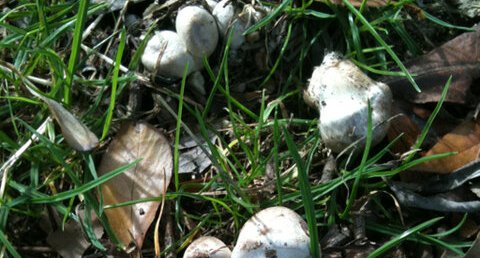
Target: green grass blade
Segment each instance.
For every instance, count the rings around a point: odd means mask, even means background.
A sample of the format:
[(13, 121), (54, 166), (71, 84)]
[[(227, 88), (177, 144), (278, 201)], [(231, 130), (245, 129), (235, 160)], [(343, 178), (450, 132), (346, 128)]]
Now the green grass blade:
[(48, 34), (48, 28), (45, 14), (44, 9), (44, 1), (42, 0), (36, 0), (36, 4), (38, 16), (40, 24), (40, 29), (42, 33), (42, 37), (46, 37)]
[[(448, 92), (449, 88), (451, 84), (452, 76), (450, 76), (444, 87), (442, 91), (441, 96), (435, 108), (424, 126), (420, 135), (417, 140), (416, 145), (415, 143), (414, 149), (419, 149), (424, 141), (429, 130), (435, 118), (440, 110)], [(404, 163), (408, 163), (414, 156), (416, 152), (412, 152), (405, 160)]]
[(302, 201), (304, 205), (305, 213), (309, 230), (310, 238), (310, 251), (311, 257), (321, 257), (321, 252), (319, 246), (317, 226), (314, 205), (311, 191), (309, 181), (308, 173), (305, 169), (304, 163), (300, 156), (296, 146), (288, 130), (284, 128), (285, 140), (289, 150), (289, 152), (293, 158), (297, 166), (298, 173), (298, 177), (299, 185), (302, 197)]
[(468, 217), (468, 213), (465, 213), (462, 219), (457, 225), (450, 229), (445, 231), (429, 235), (432, 237), (439, 238), (443, 238), (448, 236), (454, 233), (460, 229), (465, 223)]
[(472, 32), (476, 30), (474, 28), (459, 26), (451, 24), (441, 20), (434, 16), (424, 10), (422, 10), (423, 15), (429, 20), (435, 23), (444, 27), (462, 30)]
[(110, 126), (113, 116), (116, 100), (118, 81), (120, 66), (125, 46), (126, 38), (126, 34), (125, 29), (123, 29), (120, 36), (120, 41), (117, 52), (115, 62), (112, 78), (112, 84), (110, 101), (104, 125), (101, 139), (103, 140), (108, 134)]
[(349, 12), (348, 17), (348, 21), (351, 33), (353, 45), (357, 56), (357, 60), (361, 62), (361, 63), (365, 63), (366, 61), (362, 49), (361, 39), (358, 26), (357, 26), (356, 22), (353, 18), (353, 14)]
[(399, 244), (404, 241), (407, 237), (413, 234), (419, 233), (422, 230), (431, 226), (442, 219), (444, 218), (442, 217), (438, 217), (433, 219), (432, 219), (418, 225), (412, 228), (405, 231), (401, 234), (395, 237), (373, 252), (367, 257), (370, 258), (374, 258), (382, 255), (388, 250)]
[(309, 16), (315, 17), (316, 18), (323, 19), (334, 18), (335, 16), (334, 14), (330, 14), (317, 11), (309, 9), (305, 9), (304, 11), (303, 9), (303, 14)]
[(260, 85), (259, 87), (261, 88), (269, 81), (271, 77), (275, 72), (280, 63), (281, 59), (282, 59), (286, 49), (289, 43), (292, 32), (293, 23), (290, 23), (288, 27), (287, 34), (285, 38), (284, 44), (283, 44), (278, 57), (277, 58), (272, 68), (270, 69), (269, 74), (268, 74)]
[(368, 100), (368, 110), (367, 129), (367, 133), (365, 147), (363, 153), (361, 162), (355, 174), (355, 179), (353, 184), (352, 191), (350, 192), (346, 207), (344, 211), (340, 216), (342, 218), (346, 218), (348, 215), (357, 195), (358, 187), (359, 187), (360, 179), (362, 178), (365, 171), (367, 162), (368, 156), (372, 142), (373, 123), (372, 122), (372, 108)]
[(71, 102), (71, 89), (76, 68), (79, 54), (81, 50), (80, 45), (81, 47), (82, 35), (84, 30), (84, 26), (87, 19), (87, 15), (89, 0), (80, 0), (79, 5), (77, 17), (76, 24), (73, 37), (72, 47), (70, 55), (67, 74), (64, 89), (64, 103), (68, 106)]
[(131, 163), (120, 167), (100, 177), (96, 180), (91, 181), (80, 186), (72, 190), (66, 191), (52, 196), (44, 197), (38, 197), (31, 199), (31, 203), (39, 204), (43, 204), (57, 202), (74, 197), (78, 195), (88, 191), (106, 182), (116, 176), (122, 173), (135, 166), (140, 160), (137, 160)]
[(183, 102), (185, 89), (186, 81), (187, 76), (189, 67), (189, 63), (187, 63), (184, 69), (183, 75), (181, 83), (180, 93), (179, 100), (177, 116), (176, 130), (175, 134), (174, 157), (174, 178), (175, 190), (179, 192), (179, 183), (180, 185), (179, 178), (179, 149), (181, 130), (181, 126), (183, 110)]
[(274, 18), (281, 14), (281, 13), (285, 8), (291, 4), (292, 0), (283, 0), (281, 4), (279, 5), (271, 12), (257, 23), (248, 28), (242, 35), (246, 35), (255, 31), (263, 27), (269, 23), (273, 21)]
[(280, 171), (280, 167), (279, 148), (280, 150), (279, 143), (281, 142), (280, 129), (278, 122), (277, 116), (277, 112), (275, 112), (275, 114), (273, 127), (274, 157), (274, 167), (276, 178), (276, 185), (278, 197), (277, 196), (278, 201), (278, 205), (282, 205), (283, 204), (283, 200), (282, 181)]
[(8, 240), (6, 236), (3, 231), (0, 231), (0, 241), (3, 245), (8, 251), (12, 256), (13, 257), (17, 258), (21, 258), (22, 256), (17, 252), (13, 246)]
[(374, 38), (381, 44), (396, 63), (401, 70), (405, 73), (406, 77), (408, 80), (412, 85), (417, 92), (421, 92), (420, 88), (419, 87), (415, 81), (412, 76), (396, 54), (391, 48), (382, 38), (369, 22), (366, 19), (348, 0), (342, 0), (345, 5), (362, 23), (367, 29)]

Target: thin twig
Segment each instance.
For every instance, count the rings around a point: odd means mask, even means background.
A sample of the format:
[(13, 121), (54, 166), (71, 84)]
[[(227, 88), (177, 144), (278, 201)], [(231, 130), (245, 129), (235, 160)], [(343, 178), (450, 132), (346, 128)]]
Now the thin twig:
[[(38, 139), (37, 135), (35, 134), (30, 137), (30, 139), (22, 146), (3, 164), (0, 169), (0, 177), (2, 177), (2, 179), (0, 189), (0, 199), (3, 199), (4, 191), (5, 193), (6, 184), (8, 176), (8, 173), (10, 169), (21, 156), (29, 147), (32, 143)], [(40, 126), (36, 131), (38, 134), (42, 134), (46, 131), (46, 127), (49, 122), (51, 121), (51, 117), (47, 117), (47, 118)]]

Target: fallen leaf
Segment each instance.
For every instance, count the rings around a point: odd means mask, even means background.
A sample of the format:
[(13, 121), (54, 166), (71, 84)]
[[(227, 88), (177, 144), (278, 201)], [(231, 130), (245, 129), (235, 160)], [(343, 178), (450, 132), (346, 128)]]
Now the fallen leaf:
[[(90, 243), (87, 239), (83, 231), (82, 225), (78, 221), (70, 220), (65, 223), (64, 230), (59, 229), (50, 233), (47, 238), (47, 243), (53, 247), (62, 257), (70, 258), (83, 257), (83, 253), (85, 252), (90, 245)], [(95, 237), (100, 238), (103, 233), (103, 229), (99, 220), (95, 213), (91, 211), (91, 221), (94, 231)], [(82, 221), (84, 219), (83, 212), (82, 210), (82, 214), (77, 214)]]
[(414, 146), (421, 131), (406, 114), (400, 113), (395, 118), (390, 121), (390, 126), (387, 135), (389, 141), (392, 141), (401, 134), (403, 134), (401, 138), (393, 145), (391, 149), (394, 153), (401, 154), (409, 151)]
[(443, 88), (449, 77), (452, 76), (452, 82), (447, 96), (445, 101), (453, 103), (469, 103), (470, 99), (469, 89), (473, 80), (480, 77), (480, 26), (476, 26), (474, 32), (466, 32), (424, 55), (416, 59), (404, 63), (410, 73), (414, 75), (414, 79), (422, 90), (421, 94), (415, 91), (406, 78), (402, 77), (384, 77), (379, 80), (389, 85), (394, 95), (405, 100), (416, 103), (438, 102), (440, 98)]
[[(107, 182), (101, 186), (104, 204), (109, 205), (151, 197), (159, 197), (165, 192), (171, 178), (173, 163), (171, 149), (169, 143), (162, 133), (151, 125), (143, 122), (130, 122), (123, 125), (103, 156), (99, 170), (100, 175), (141, 158), (141, 160), (136, 166)], [(126, 246), (133, 245), (141, 249), (147, 231), (154, 218), (160, 202), (152, 202), (143, 202), (132, 205), (104, 210), (113, 230), (121, 242)]]
[[(207, 142), (199, 135), (197, 135), (198, 140), (199, 140), (201, 145), (198, 144), (193, 138), (189, 136), (182, 138), (179, 144), (179, 149), (180, 153), (179, 158), (179, 174), (190, 173), (200, 174), (211, 165), (211, 159), (207, 156), (212, 154), (210, 152), (206, 153), (202, 150), (204, 149), (209, 150)], [(213, 134), (209, 135), (210, 142), (215, 142), (217, 136)]]
[(440, 173), (450, 173), (467, 164), (475, 160), (477, 160), (480, 155), (480, 125), (474, 121), (466, 121), (451, 132), (443, 136), (424, 156), (427, 156), (449, 152), (458, 152), (458, 154), (451, 156), (426, 162), (419, 165), (413, 169), (417, 171)]
[(66, 142), (74, 149), (78, 151), (88, 151), (96, 147), (98, 143), (98, 139), (94, 133), (90, 131), (88, 127), (87, 127), (82, 123), (59, 103), (51, 99), (45, 97), (41, 97), (43, 101), (47, 104), (53, 116), (60, 126), (62, 134)]

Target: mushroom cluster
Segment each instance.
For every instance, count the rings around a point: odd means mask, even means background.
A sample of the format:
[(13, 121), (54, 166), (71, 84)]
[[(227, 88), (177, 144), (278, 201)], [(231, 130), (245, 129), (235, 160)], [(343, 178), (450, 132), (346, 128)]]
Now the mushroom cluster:
[[(289, 208), (277, 206), (265, 209), (255, 214), (245, 223), (240, 232), (235, 246), (230, 256), (230, 250), (218, 239), (211, 237), (202, 237), (193, 242), (187, 249), (183, 258), (218, 257), (245, 258), (264, 258), (268, 257), (287, 258), (306, 258), (310, 257), (310, 240), (306, 224), (302, 217)], [(194, 249), (197, 256), (192, 255)]]
[(145, 68), (154, 73), (164, 76), (182, 78), (185, 67), (188, 65), (187, 75), (202, 68), (202, 60), (203, 56), (209, 57), (215, 49), (218, 41), (218, 35), (217, 26), (215, 20), (211, 14), (200, 6), (187, 6), (179, 11), (177, 15), (175, 24), (176, 32), (167, 30), (160, 31), (156, 31), (153, 37), (148, 42), (142, 56), (142, 62)]
[[(243, 34), (247, 27), (260, 20), (264, 15), (265, 10), (262, 9), (259, 11), (251, 5), (245, 5), (241, 12), (237, 11), (230, 0), (223, 0), (217, 3), (213, 0), (208, 0), (209, 11), (200, 6), (187, 6), (179, 10), (175, 22), (175, 31), (167, 30), (156, 31), (153, 36), (148, 41), (141, 59), (144, 67), (152, 73), (168, 77), (181, 78), (185, 68), (188, 64), (187, 76), (202, 69), (202, 59), (211, 55), (215, 50), (218, 44), (219, 38), (227, 39), (231, 30), (232, 36), (230, 48), (234, 50), (239, 49), (246, 40)], [(196, 73), (193, 86), (201, 92), (204, 91), (202, 83), (203, 79)]]
[(387, 133), (389, 125), (388, 120), (391, 116), (392, 94), (388, 85), (383, 83), (374, 81), (365, 74), (351, 61), (345, 58), (336, 52), (325, 54), (322, 64), (315, 68), (304, 96), (306, 103), (319, 110), (320, 115), (318, 127), (325, 146), (335, 152), (340, 152), (354, 143), (358, 142), (357, 146), (359, 150), (364, 147), (367, 134), (369, 113), (368, 106), (372, 108), (371, 118), (373, 127), (372, 140), (373, 145), (379, 143)]

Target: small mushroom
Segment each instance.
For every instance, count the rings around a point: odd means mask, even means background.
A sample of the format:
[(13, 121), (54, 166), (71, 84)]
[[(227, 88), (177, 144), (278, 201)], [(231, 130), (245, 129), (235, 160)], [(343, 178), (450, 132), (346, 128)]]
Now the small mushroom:
[(184, 254), (183, 258), (203, 258), (207, 257), (212, 258), (231, 258), (231, 252), (229, 248), (220, 240), (214, 237), (208, 236), (204, 236), (197, 239), (189, 245)]
[(196, 91), (202, 95), (204, 95), (206, 94), (205, 85), (205, 80), (201, 73), (202, 72), (196, 71), (190, 75), (188, 76), (187, 81), (188, 85), (189, 85)]
[(218, 41), (218, 31), (216, 22), (213, 16), (206, 10), (198, 6), (187, 6), (178, 12), (175, 25), (177, 33), (186, 46), (189, 52), (193, 55), (202, 58), (204, 55), (208, 57), (214, 52)]
[(149, 40), (147, 44), (141, 59), (143, 64), (149, 71), (157, 73), (164, 76), (171, 76), (181, 78), (183, 74), (186, 65), (189, 64), (188, 74), (199, 69), (201, 61), (197, 58), (192, 56), (188, 51), (184, 43), (175, 32), (166, 30), (164, 31), (156, 31), (154, 36)]
[(232, 35), (230, 47), (235, 50), (240, 48), (246, 40), (244, 35), (242, 34), (244, 33), (246, 29), (246, 25), (245, 24), (241, 19), (237, 18), (233, 20), (230, 30), (232, 30)]
[(363, 148), (368, 127), (367, 123), (368, 119), (368, 101), (372, 108), (372, 123), (373, 127), (372, 140), (372, 144), (376, 144), (380, 142), (386, 134), (389, 126), (388, 120), (391, 116), (392, 94), (389, 88), (386, 84), (374, 81), (365, 74), (351, 61), (343, 58), (340, 54), (333, 52), (325, 55), (322, 64), (314, 70), (307, 89), (304, 95), (305, 101), (310, 105), (318, 109), (320, 114), (319, 123), (319, 127), (322, 139), (326, 147), (330, 148), (333, 152), (340, 152), (353, 143), (360, 140), (359, 148)]
[(213, 10), (217, 4), (219, 2), (215, 0), (206, 0), (206, 3), (209, 11), (212, 12), (213, 12)]
[(212, 12), (212, 14), (215, 18), (217, 22), (218, 27), (220, 34), (224, 36), (227, 35), (228, 28), (230, 24), (234, 17), (235, 13), (234, 7), (231, 3), (230, 4), (231, 0), (223, 0), (216, 4), (216, 5)]
[(252, 216), (244, 225), (241, 230), (236, 245), (233, 250), (231, 258), (263, 258), (267, 257), (288, 258), (309, 258), (310, 254), (309, 249), (310, 241), (306, 223), (299, 215), (290, 209), (280, 206), (267, 208), (261, 211)]

